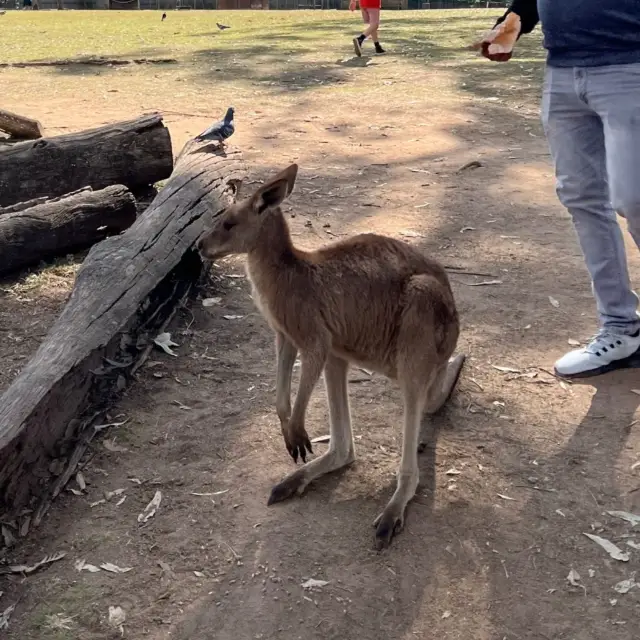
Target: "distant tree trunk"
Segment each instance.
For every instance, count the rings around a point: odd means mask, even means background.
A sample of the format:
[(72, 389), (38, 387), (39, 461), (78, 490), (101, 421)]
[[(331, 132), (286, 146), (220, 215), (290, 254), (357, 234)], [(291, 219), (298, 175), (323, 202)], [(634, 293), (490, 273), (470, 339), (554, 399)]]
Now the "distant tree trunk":
[(63, 0), (57, 0), (57, 8), (58, 10), (62, 10), (64, 9), (64, 5)]

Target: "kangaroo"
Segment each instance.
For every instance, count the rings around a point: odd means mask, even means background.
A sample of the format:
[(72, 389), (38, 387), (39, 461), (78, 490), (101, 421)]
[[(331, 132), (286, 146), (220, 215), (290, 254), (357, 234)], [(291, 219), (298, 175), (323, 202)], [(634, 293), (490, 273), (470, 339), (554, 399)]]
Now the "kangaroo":
[[(313, 480), (352, 463), (355, 459), (346, 377), (351, 362), (398, 381), (404, 395), (404, 422), (402, 451), (395, 494), (374, 522), (376, 547), (381, 550), (402, 529), (407, 505), (414, 496), (419, 482), (418, 451), (422, 415), (435, 413), (445, 404), (455, 386), (466, 357), (462, 354), (452, 357), (459, 334), (459, 318), (445, 269), (404, 242), (376, 234), (361, 234), (311, 252), (295, 249), (280, 205), (294, 188), (298, 167), (295, 163), (256, 190), (253, 195), (228, 207), (197, 243), (202, 257), (211, 260), (232, 254), (247, 254), (247, 270), (255, 303), (275, 333), (277, 361), (276, 408), (286, 446), (295, 463), (300, 457), (304, 464), (273, 487), (267, 504), (275, 504), (303, 491)], [(304, 423), (310, 396), (323, 371), (330, 415), (330, 440), (328, 452), (307, 462), (307, 452), (314, 453)], [(301, 362), (300, 384), (292, 410), (290, 401), (293, 366), (299, 351)]]

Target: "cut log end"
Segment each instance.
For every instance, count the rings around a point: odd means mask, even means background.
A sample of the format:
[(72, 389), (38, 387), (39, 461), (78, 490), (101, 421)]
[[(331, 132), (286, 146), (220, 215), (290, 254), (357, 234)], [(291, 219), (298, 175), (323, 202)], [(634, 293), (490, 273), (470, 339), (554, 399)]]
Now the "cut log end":
[(42, 126), (39, 121), (26, 117), (4, 110), (0, 109), (0, 130), (5, 132), (17, 139), (38, 139), (43, 137), (44, 133)]
[(88, 248), (109, 236), (124, 231), (136, 221), (136, 200), (125, 186), (115, 185), (99, 191), (83, 190), (73, 194), (8, 213), (0, 208), (0, 275), (11, 273), (56, 257)]

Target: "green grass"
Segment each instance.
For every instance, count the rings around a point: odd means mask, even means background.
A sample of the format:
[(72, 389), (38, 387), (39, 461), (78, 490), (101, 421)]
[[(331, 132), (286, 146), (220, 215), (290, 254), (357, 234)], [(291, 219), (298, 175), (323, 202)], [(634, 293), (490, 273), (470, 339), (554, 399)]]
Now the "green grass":
[[(138, 82), (141, 92), (167, 91), (166, 96), (192, 94), (194, 104), (209, 92), (234, 94), (236, 101), (258, 93), (285, 99), (297, 90), (312, 93), (321, 90), (354, 98), (363, 91), (374, 91), (378, 100), (387, 95), (399, 100), (398, 87), (383, 85), (390, 71), (414, 93), (426, 90), (426, 76), (441, 67), (458, 75), (460, 92), (484, 97), (495, 96), (497, 91), (515, 101), (532, 102), (538, 99), (543, 53), (538, 36), (527, 36), (518, 44), (517, 61), (505, 66), (489, 63), (468, 48), (478, 35), (490, 27), (501, 10), (385, 11), (382, 16), (381, 39), (391, 53), (381, 64), (379, 60), (363, 74), (350, 74), (345, 59), (352, 58), (351, 39), (362, 27), (359, 15), (344, 11), (169, 11), (167, 21), (160, 22), (161, 11), (126, 11), (8, 12), (0, 21), (0, 62), (72, 59), (87, 56), (101, 56), (125, 59), (147, 57), (177, 58), (178, 64), (158, 66), (144, 65), (129, 68), (121, 82)], [(81, 76), (89, 72), (115, 78), (116, 68), (63, 65), (31, 71), (34, 78)], [(218, 20), (232, 27), (222, 33), (215, 27)], [(0, 82), (12, 70), (0, 69)], [(175, 80), (177, 89), (169, 88)]]
[[(52, 12), (7, 12), (0, 23), (0, 62), (15, 62), (67, 58), (90, 55), (112, 56), (167, 55), (187, 59), (204, 51), (239, 52), (251, 57), (251, 50), (296, 53), (322, 54), (332, 56), (345, 50), (345, 39), (358, 31), (361, 26), (359, 15), (344, 11), (242, 11), (224, 12), (210, 11), (168, 12), (168, 20), (160, 22), (161, 11), (80, 11)], [(429, 56), (452, 59), (470, 56), (465, 48), (480, 32), (491, 26), (499, 10), (451, 10), (447, 11), (388, 11), (383, 13), (381, 36), (393, 45), (393, 50), (411, 58)], [(231, 25), (231, 29), (221, 32), (215, 27), (216, 20)]]

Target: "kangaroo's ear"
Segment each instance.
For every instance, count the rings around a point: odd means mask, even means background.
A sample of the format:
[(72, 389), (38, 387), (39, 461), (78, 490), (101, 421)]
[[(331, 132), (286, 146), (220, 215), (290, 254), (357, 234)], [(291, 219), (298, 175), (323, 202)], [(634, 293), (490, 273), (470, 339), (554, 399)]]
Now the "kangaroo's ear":
[(294, 163), (257, 190), (252, 199), (255, 211), (258, 213), (262, 213), (268, 209), (279, 206), (292, 191), (294, 187), (297, 174), (298, 166)]

